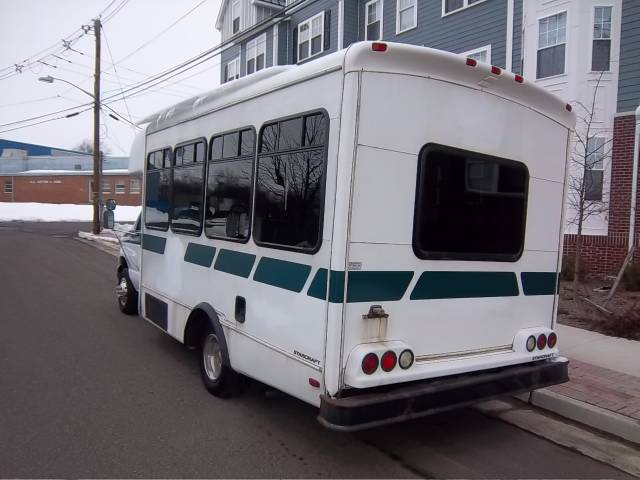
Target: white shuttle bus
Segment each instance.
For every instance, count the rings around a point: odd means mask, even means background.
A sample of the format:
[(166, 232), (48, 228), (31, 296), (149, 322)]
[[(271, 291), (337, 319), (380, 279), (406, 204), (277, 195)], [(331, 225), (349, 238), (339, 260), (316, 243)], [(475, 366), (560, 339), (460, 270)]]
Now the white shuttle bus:
[(214, 396), (231, 395), (241, 374), (258, 380), (318, 407), (320, 423), (336, 430), (353, 430), (414, 418), (502, 395), (519, 393), (567, 381), (568, 359), (559, 356), (555, 326), (568, 146), (576, 120), (570, 106), (519, 76), (448, 52), (394, 43), (363, 42), (303, 65), (271, 68), (230, 83), (149, 117), (144, 135), (146, 163), (138, 310), (146, 320), (191, 348), (198, 349), (203, 383)]

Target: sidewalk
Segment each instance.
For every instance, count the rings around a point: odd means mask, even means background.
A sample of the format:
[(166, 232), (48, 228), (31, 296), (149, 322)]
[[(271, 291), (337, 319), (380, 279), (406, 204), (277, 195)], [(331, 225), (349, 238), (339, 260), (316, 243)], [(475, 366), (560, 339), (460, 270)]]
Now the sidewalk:
[(564, 325), (557, 325), (558, 343), (562, 355), (570, 358), (570, 382), (533, 392), (529, 398), (529, 403), (633, 442), (640, 444), (640, 342), (612, 337)]

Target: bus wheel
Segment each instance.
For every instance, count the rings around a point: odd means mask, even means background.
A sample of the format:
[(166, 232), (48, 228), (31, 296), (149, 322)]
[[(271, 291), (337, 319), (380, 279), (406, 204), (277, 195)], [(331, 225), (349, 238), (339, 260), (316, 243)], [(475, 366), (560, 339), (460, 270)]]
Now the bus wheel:
[(200, 368), (201, 376), (205, 387), (212, 395), (220, 397), (228, 397), (233, 395), (238, 392), (239, 378), (237, 373), (232, 370), (226, 357), (226, 345), (224, 345), (224, 338), (220, 338), (213, 328), (209, 327), (203, 336), (200, 351)]
[(130, 315), (136, 315), (138, 312), (138, 295), (129, 277), (127, 268), (122, 268), (118, 273), (118, 285), (116, 289), (119, 308), (124, 313)]

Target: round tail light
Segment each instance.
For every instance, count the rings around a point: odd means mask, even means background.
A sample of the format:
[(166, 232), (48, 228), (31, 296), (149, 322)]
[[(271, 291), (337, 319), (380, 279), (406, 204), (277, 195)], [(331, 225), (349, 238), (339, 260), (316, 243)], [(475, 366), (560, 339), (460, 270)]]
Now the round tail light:
[(547, 338), (545, 334), (542, 334), (538, 336), (537, 342), (537, 346), (539, 350), (541, 350), (545, 348), (547, 344)]
[(362, 359), (362, 369), (365, 374), (370, 375), (374, 373), (378, 369), (379, 361), (378, 356), (374, 353), (369, 353)]
[(397, 357), (394, 351), (387, 351), (382, 355), (380, 364), (383, 371), (388, 372), (394, 369), (397, 363)]
[(557, 342), (557, 337), (556, 333), (553, 332), (549, 334), (547, 341), (547, 346), (550, 348), (554, 348)]
[(408, 349), (402, 351), (399, 357), (399, 364), (402, 369), (407, 369), (412, 366), (412, 365), (414, 361), (414, 356), (412, 351)]
[(532, 336), (529, 336), (526, 342), (526, 347), (527, 351), (532, 352), (536, 347), (537, 342), (535, 336), (531, 335)]

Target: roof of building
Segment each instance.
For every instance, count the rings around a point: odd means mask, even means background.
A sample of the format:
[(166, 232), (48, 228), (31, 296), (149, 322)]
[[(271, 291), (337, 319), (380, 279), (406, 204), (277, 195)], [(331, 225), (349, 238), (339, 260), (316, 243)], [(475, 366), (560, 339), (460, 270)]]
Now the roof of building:
[[(285, 0), (252, 0), (252, 3), (271, 8), (279, 8), (285, 6)], [(222, 2), (217, 16), (215, 25), (216, 29), (221, 30), (222, 28), (222, 22), (229, 0), (223, 0)]]
[(477, 65), (469, 66), (465, 57), (457, 54), (435, 49), (398, 43), (383, 42), (388, 46), (384, 52), (373, 51), (372, 42), (357, 42), (345, 49), (297, 66), (282, 66), (272, 67), (224, 84), (206, 93), (193, 97), (145, 118), (139, 124), (148, 123), (147, 133), (171, 127), (183, 121), (210, 113), (264, 94), (332, 71), (341, 70), (345, 73), (368, 71), (397, 73), (425, 77), (465, 86), (490, 93), (524, 105), (570, 128), (575, 128), (575, 116), (562, 99), (529, 81), (517, 82), (514, 73), (500, 70), (499, 74), (492, 73), (492, 66), (478, 62)]
[(44, 156), (53, 155), (53, 152), (63, 152), (80, 155), (90, 155), (85, 152), (83, 152), (41, 145), (2, 139), (0, 139), (0, 155), (3, 149), (14, 149), (26, 151), (28, 156)]

